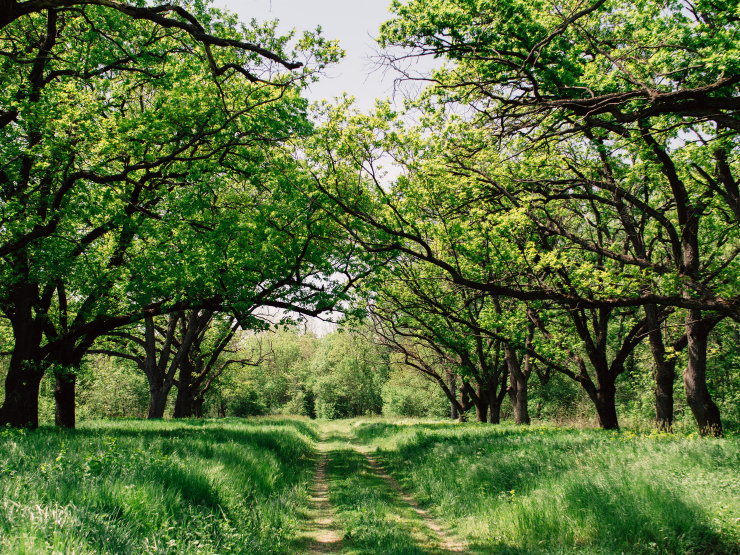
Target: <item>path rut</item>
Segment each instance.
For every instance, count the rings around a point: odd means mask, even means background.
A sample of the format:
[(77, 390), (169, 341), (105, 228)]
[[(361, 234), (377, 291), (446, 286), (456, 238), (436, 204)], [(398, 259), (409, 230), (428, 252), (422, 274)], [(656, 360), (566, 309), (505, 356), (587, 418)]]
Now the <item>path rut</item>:
[(312, 518), (307, 525), (306, 535), (311, 539), (308, 554), (316, 554), (339, 553), (341, 549), (341, 539), (339, 531), (335, 526), (330, 503), (328, 497), (327, 468), (327, 459), (326, 444), (322, 442), (317, 446), (320, 454), (309, 500)]
[(421, 518), (427, 527), (435, 533), (439, 539), (441, 548), (451, 553), (467, 554), (464, 544), (448, 536), (444, 528), (426, 510), (422, 509), (420, 505), (416, 499), (404, 492), (398, 483), (393, 477), (386, 473), (378, 461), (367, 452), (358, 446), (353, 445), (354, 449), (364, 455), (370, 465), (379, 477), (383, 479)]

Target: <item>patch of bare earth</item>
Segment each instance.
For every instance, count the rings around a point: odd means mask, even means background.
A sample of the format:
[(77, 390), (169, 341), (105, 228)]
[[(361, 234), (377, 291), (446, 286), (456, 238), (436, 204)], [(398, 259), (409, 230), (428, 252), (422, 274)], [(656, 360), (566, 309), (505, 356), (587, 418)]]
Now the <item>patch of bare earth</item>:
[(328, 489), (326, 469), (327, 463), (327, 456), (323, 442), (319, 447), (320, 455), (311, 491), (310, 503), (311, 519), (307, 524), (306, 535), (311, 539), (308, 554), (316, 554), (339, 553), (341, 546), (341, 538), (338, 530), (334, 525), (333, 517), (328, 497)]

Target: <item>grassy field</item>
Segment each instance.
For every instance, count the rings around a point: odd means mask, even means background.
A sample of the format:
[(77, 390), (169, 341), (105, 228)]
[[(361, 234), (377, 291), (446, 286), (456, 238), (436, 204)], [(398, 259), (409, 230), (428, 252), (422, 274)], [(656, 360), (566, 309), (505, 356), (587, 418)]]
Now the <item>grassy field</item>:
[(59, 553), (80, 555), (96, 553), (127, 554), (155, 553), (164, 554), (216, 553), (273, 554), (295, 553), (297, 532), (307, 501), (307, 488), (313, 473), (315, 428), (304, 421), (262, 419), (236, 420), (218, 421), (153, 422), (129, 421), (83, 424), (78, 430), (61, 433), (52, 428), (26, 432), (7, 429), (0, 432), (0, 553), (15, 554)]
[(468, 543), (472, 551), (507, 554), (548, 553), (641, 554), (740, 553), (740, 443), (738, 436), (721, 440), (662, 434), (566, 429), (544, 426), (523, 427), (421, 423), (355, 422), (351, 428), (357, 440), (377, 449), (376, 457), (395, 478), (426, 507)]
[[(0, 439), (0, 553), (17, 554), (241, 553), (246, 554), (442, 555), (457, 546), (472, 554), (740, 554), (740, 438), (701, 439), (688, 435), (565, 429), (547, 426), (522, 427), (411, 421), (367, 420), (324, 422), (266, 418), (168, 422), (127, 421), (88, 423), (69, 433), (47, 428), (34, 431), (1, 430)], [(317, 507), (314, 478), (319, 459), (331, 523)], [(333, 538), (330, 544), (320, 544), (320, 537)]]

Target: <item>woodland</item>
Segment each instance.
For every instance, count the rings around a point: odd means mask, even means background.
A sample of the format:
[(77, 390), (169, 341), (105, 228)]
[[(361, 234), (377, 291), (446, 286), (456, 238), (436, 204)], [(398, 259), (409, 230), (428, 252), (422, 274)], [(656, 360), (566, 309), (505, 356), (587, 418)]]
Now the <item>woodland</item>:
[[(360, 111), (349, 92), (311, 104), (304, 93), (343, 58), (341, 45), (318, 29), (279, 34), (277, 22), (246, 22), (203, 1), (0, 0), (0, 379), (0, 551), (11, 553), (317, 553), (434, 555), (444, 553), (738, 553), (740, 549), (740, 448), (740, 159), (740, 4), (732, 0), (393, 0), (376, 40), (375, 69), (395, 78), (397, 95)], [(429, 72), (414, 71), (417, 60), (432, 60)]]
[[(619, 429), (618, 396), (651, 402), (655, 427), (670, 431), (676, 416), (690, 413), (701, 435), (723, 436), (726, 419), (737, 423), (740, 382), (737, 363), (740, 195), (737, 182), (738, 6), (730, 1), (473, 2), (418, 0), (394, 3), (378, 38), (377, 64), (398, 75), (398, 84), (421, 80), (423, 85), (401, 105), (379, 100), (370, 113), (359, 112), (348, 95), (310, 106), (300, 93), (343, 56), (340, 45), (315, 31), (278, 37), (275, 23), (247, 23), (202, 3), (155, 5), (66, 0), (3, 0), (0, 37), (1, 230), (0, 256), (4, 391), (0, 425), (37, 428), (41, 382), (52, 380), (55, 425), (74, 429), (81, 376), (129, 364), (146, 378), (149, 418), (201, 416), (208, 394), (231, 373), (265, 362), (276, 353), (247, 345), (256, 337), (308, 317), (336, 317), (386, 364), (434, 383), (449, 401), (451, 418), (475, 409), (478, 421), (497, 423), (505, 399), (517, 424), (530, 423), (530, 377), (544, 390), (552, 379), (551, 400), (586, 398), (600, 428)], [(439, 60), (439, 68), (419, 76), (404, 70), (404, 62), (422, 57)], [(381, 412), (372, 402), (364, 411)]]

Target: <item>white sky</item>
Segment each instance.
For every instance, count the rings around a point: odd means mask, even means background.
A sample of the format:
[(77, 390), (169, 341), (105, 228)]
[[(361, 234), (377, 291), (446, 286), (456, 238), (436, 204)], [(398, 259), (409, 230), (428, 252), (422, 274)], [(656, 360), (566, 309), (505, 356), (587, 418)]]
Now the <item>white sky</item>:
[(311, 100), (331, 99), (345, 92), (355, 96), (358, 108), (365, 111), (372, 107), (376, 98), (386, 98), (392, 94), (393, 77), (389, 75), (384, 78), (380, 71), (373, 72), (373, 63), (368, 58), (374, 54), (374, 39), (377, 35), (380, 24), (392, 16), (387, 10), (391, 0), (215, 0), (214, 5), (238, 14), (242, 21), (247, 22), (254, 18), (260, 21), (279, 19), (278, 30), (285, 32), (296, 27), (298, 37), (305, 30), (315, 30), (320, 24), (324, 36), (330, 39), (339, 39), (340, 45), (347, 53), (342, 63), (328, 70), (328, 76), (312, 86), (306, 96)]

